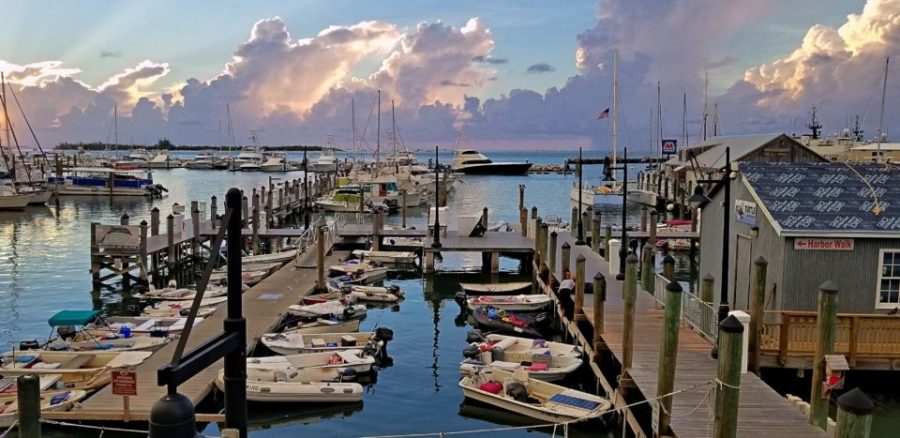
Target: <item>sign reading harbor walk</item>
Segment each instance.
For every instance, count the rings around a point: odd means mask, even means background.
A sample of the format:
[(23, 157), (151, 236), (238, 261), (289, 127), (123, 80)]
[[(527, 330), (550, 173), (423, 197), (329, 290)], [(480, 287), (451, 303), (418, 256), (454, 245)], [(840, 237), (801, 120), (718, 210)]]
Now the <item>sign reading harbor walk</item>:
[(752, 226), (756, 224), (757, 210), (757, 206), (755, 203), (741, 200), (735, 200), (735, 220)]

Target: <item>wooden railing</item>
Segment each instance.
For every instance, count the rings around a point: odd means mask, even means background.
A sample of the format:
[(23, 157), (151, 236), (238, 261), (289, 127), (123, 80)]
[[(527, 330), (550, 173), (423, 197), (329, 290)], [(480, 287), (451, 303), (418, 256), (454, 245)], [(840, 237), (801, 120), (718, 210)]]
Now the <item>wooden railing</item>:
[[(900, 359), (900, 315), (870, 314), (837, 314), (835, 353), (846, 355), (851, 367), (855, 366), (859, 358), (875, 358)], [(789, 356), (813, 356), (815, 352), (817, 313), (808, 311), (766, 311), (766, 320), (776, 319), (776, 322), (764, 322), (761, 346), (763, 352), (777, 352), (779, 364), (785, 365)]]

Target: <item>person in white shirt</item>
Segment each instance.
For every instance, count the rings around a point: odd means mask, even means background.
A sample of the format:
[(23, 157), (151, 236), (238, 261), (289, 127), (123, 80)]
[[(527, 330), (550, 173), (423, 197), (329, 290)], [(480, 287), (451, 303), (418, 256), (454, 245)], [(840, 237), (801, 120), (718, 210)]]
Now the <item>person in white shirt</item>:
[(571, 319), (574, 308), (574, 302), (572, 299), (572, 294), (574, 293), (576, 286), (572, 273), (566, 268), (563, 273), (563, 279), (560, 283), (558, 291), (558, 295), (563, 307), (565, 315)]

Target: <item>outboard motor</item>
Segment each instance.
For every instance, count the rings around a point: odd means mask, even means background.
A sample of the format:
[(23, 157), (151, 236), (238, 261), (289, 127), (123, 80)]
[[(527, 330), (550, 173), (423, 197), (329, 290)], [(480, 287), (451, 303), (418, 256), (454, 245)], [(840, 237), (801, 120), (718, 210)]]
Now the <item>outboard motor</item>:
[(381, 341), (385, 344), (393, 340), (394, 333), (390, 328), (380, 327), (375, 329), (374, 339)]
[(343, 314), (344, 319), (349, 319), (354, 317), (356, 313), (356, 309), (352, 306), (348, 306), (343, 309), (342, 315)]
[(39, 349), (40, 345), (37, 340), (33, 339), (31, 340), (24, 340), (19, 342), (19, 350), (30, 350)]
[(466, 336), (466, 342), (470, 343), (481, 342), (485, 341), (483, 333), (478, 329), (473, 329), (468, 332)]
[(481, 351), (478, 345), (474, 344), (470, 344), (463, 348), (462, 353), (464, 358), (471, 359), (479, 359)]
[(352, 382), (358, 380), (358, 373), (354, 369), (350, 368), (344, 368), (338, 371), (338, 380), (341, 382)]
[(465, 309), (467, 306), (467, 295), (463, 292), (457, 292), (454, 297), (454, 300), (461, 308)]

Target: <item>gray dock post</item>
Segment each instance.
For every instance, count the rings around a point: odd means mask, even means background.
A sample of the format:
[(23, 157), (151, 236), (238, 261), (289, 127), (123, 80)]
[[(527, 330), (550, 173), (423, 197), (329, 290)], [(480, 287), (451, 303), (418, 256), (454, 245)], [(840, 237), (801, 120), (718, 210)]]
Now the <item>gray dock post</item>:
[(170, 214), (166, 217), (167, 221), (167, 259), (168, 279), (176, 278), (174, 274), (176, 262), (176, 249), (174, 241), (174, 216)]
[(155, 207), (151, 210), (150, 233), (151, 236), (155, 236), (159, 234), (160, 220), (160, 213), (159, 208)]
[(600, 238), (601, 224), (601, 212), (597, 211), (594, 211), (592, 219), (591, 230), (591, 246), (595, 253), (599, 253), (601, 246)]
[[(701, 301), (711, 307), (714, 307), (714, 287), (715, 279), (713, 275), (708, 273), (701, 279)], [(712, 322), (718, 317), (713, 311), (703, 311), (702, 316), (703, 328), (712, 327)]]
[(140, 273), (142, 281), (149, 283), (148, 266), (148, 252), (147, 248), (148, 230), (148, 225), (145, 219), (140, 222), (140, 245), (139, 254), (141, 265)]
[(525, 196), (525, 186), (524, 184), (520, 184), (518, 185), (519, 195), (519, 202), (518, 207), (519, 205), (519, 211), (525, 209), (524, 194)]
[(535, 260), (539, 269), (542, 261), (542, 257), (540, 253), (541, 249), (541, 231), (542, 219), (538, 216), (534, 221), (534, 227), (535, 233), (534, 246)]
[(192, 258), (195, 260), (199, 260), (200, 256), (200, 243), (201, 239), (200, 232), (201, 229), (200, 224), (201, 218), (200, 216), (199, 205), (197, 201), (192, 201), (191, 204), (192, 232), (193, 233), (192, 240)]
[(40, 385), (40, 380), (37, 375), (30, 374), (17, 377), (16, 382), (17, 387), (18, 415), (18, 436), (24, 438), (41, 438), (40, 409), (41, 402)]
[(577, 207), (573, 206), (571, 210), (571, 215), (570, 230), (571, 236), (574, 240), (578, 238), (577, 233), (578, 224), (580, 219)]
[(640, 211), (640, 231), (642, 232), (646, 232), (647, 230), (648, 218), (648, 210), (646, 206), (641, 206)]
[(521, 228), (520, 232), (522, 237), (527, 237), (528, 224), (527, 219), (528, 221), (528, 214), (527, 209), (523, 208), (520, 211), (520, 228)]
[(481, 221), (484, 228), (487, 229), (489, 225), (488, 220), (488, 216), (489, 210), (488, 212), (488, 207), (484, 207), (483, 209)]
[(540, 244), (541, 260), (543, 264), (549, 266), (548, 259), (549, 250), (548, 252), (549, 237), (549, 227), (547, 223), (542, 223), (541, 226), (540, 240)]
[(547, 262), (548, 260), (548, 266), (551, 276), (550, 283), (552, 283), (552, 276), (556, 274), (556, 269), (557, 265), (556, 261), (557, 255), (557, 250), (558, 234), (554, 229), (549, 235), (549, 244)]
[(381, 249), (382, 220), (383, 216), (378, 210), (372, 212), (372, 249), (377, 251)]
[(655, 273), (654, 252), (653, 247), (647, 243), (643, 248), (641, 267), (640, 273), (642, 286), (643, 290), (651, 294), (655, 295)]
[(211, 228), (214, 230), (218, 227), (218, 213), (217, 198), (214, 194), (212, 197), (211, 195), (210, 212), (210, 218)]
[(593, 347), (595, 355), (595, 362), (599, 357), (599, 352), (601, 344), (601, 336), (604, 331), (605, 313), (605, 304), (607, 288), (605, 277), (598, 271), (593, 278), (593, 313), (594, 318)]
[(623, 340), (620, 381), (622, 390), (627, 387), (624, 380), (629, 379), (626, 375), (631, 368), (633, 359), (634, 332), (635, 306), (637, 294), (637, 271), (638, 259), (634, 254), (630, 254), (626, 259), (626, 264), (623, 288), (624, 313), (623, 316)]
[(594, 211), (592, 206), (588, 206), (585, 210), (586, 218), (582, 218), (583, 222), (584, 230), (586, 234), (592, 231), (592, 227), (593, 215)]
[(583, 308), (584, 304), (585, 286), (585, 267), (586, 259), (583, 254), (579, 254), (576, 260), (575, 280), (576, 282), (574, 318), (575, 321), (579, 321), (585, 319), (584, 309)]
[(260, 194), (254, 191), (252, 202), (252, 215), (251, 220), (252, 236), (251, 240), (252, 254), (255, 255), (259, 254), (259, 240), (260, 218)]
[(760, 341), (762, 334), (764, 311), (767, 268), (768, 261), (761, 256), (754, 261), (756, 272), (754, 286), (754, 293), (751, 302), (751, 318), (749, 326), (749, 354), (748, 363), (750, 371), (758, 375), (760, 374), (760, 360), (761, 348)]
[(610, 255), (610, 241), (612, 238), (612, 228), (611, 224), (608, 224), (605, 229), (604, 248), (603, 257), (607, 262), (611, 260)]
[(407, 224), (407, 210), (408, 206), (407, 201), (407, 192), (404, 188), (400, 193), (401, 194), (402, 208), (402, 222), (401, 227), (406, 230)]
[(838, 411), (837, 412), (837, 426), (834, 435), (835, 438), (869, 438), (871, 431), (872, 415), (874, 411), (874, 404), (859, 388), (855, 388), (840, 396), (837, 400)]
[(316, 252), (316, 264), (317, 276), (316, 287), (317, 291), (321, 292), (326, 290), (325, 281), (325, 238), (323, 225), (316, 228), (316, 237), (317, 241)]
[(657, 239), (658, 221), (658, 212), (654, 209), (650, 209), (649, 213), (648, 232), (648, 242), (652, 248), (656, 248)]
[(743, 324), (730, 314), (719, 326), (718, 345), (719, 349), (717, 375), (717, 384), (715, 402), (714, 437), (721, 438), (733, 438), (737, 436), (737, 426), (742, 366), (742, 354), (744, 329)]
[(561, 248), (561, 261), (560, 272), (564, 272), (567, 270), (571, 271), (571, 246), (568, 242), (564, 242)]
[(828, 281), (818, 287), (818, 302), (816, 348), (813, 362), (809, 422), (825, 430), (827, 426), (827, 421), (829, 406), (829, 400), (823, 392), (823, 382), (825, 382), (825, 372), (826, 365), (825, 356), (834, 353), (836, 333), (837, 288), (832, 282)]
[(674, 281), (675, 263), (675, 259), (669, 254), (664, 257), (663, 262), (663, 276), (670, 282)]
[(666, 287), (665, 309), (662, 330), (662, 344), (659, 352), (657, 386), (657, 395), (659, 402), (658, 426), (657, 430), (660, 436), (668, 434), (673, 402), (673, 396), (666, 396), (674, 391), (674, 387), (679, 339), (679, 329), (682, 301), (682, 286), (677, 282), (671, 282)]

